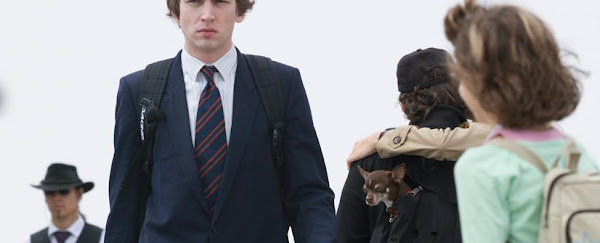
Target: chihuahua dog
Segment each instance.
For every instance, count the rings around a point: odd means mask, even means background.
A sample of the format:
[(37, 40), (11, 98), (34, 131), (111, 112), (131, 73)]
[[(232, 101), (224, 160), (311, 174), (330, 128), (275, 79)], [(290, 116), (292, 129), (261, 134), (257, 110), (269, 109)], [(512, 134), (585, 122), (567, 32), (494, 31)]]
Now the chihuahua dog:
[(411, 188), (403, 181), (406, 173), (406, 164), (403, 163), (397, 166), (391, 171), (377, 170), (369, 173), (359, 166), (358, 169), (365, 182), (362, 190), (366, 193), (366, 197), (365, 201), (368, 206), (377, 206), (382, 200), (389, 209), (392, 205), (396, 198), (403, 196), (411, 192)]

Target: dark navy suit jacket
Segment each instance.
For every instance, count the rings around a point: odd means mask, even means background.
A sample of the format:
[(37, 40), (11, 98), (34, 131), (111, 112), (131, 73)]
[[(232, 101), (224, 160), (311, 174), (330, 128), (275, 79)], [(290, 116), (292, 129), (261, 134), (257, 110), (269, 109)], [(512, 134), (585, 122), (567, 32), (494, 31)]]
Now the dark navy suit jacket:
[[(298, 69), (278, 63), (273, 64), (281, 84), (286, 117), (284, 184), (286, 207), (282, 204), (277, 176), (271, 154), (269, 131), (264, 107), (244, 56), (238, 50), (238, 64), (235, 78), (232, 126), (229, 145), (214, 215), (210, 217), (193, 153), (180, 53), (173, 60), (160, 109), (165, 113), (166, 117), (157, 127), (151, 183), (151, 194), (147, 202), (145, 218), (139, 242), (262, 242), (287, 242), (288, 225), (292, 225), (295, 242), (335, 242), (336, 232), (336, 221), (333, 202), (334, 195), (329, 187), (327, 175), (319, 143), (313, 125), (309, 104)], [(114, 138), (115, 151), (110, 175), (109, 192), (111, 211), (107, 222), (105, 242), (133, 242), (137, 233), (132, 227), (138, 219), (136, 205), (137, 190), (145, 178), (140, 169), (136, 168), (129, 191), (119, 191), (140, 143), (138, 104), (139, 100), (138, 93), (143, 70), (122, 78), (117, 97), (115, 133)]]

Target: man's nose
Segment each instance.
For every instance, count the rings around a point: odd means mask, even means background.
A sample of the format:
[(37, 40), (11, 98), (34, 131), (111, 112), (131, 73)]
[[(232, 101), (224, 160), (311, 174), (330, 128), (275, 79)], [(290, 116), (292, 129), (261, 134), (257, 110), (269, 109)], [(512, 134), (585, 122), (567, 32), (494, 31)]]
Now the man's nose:
[(202, 21), (206, 21), (209, 22), (214, 20), (215, 18), (214, 11), (214, 7), (211, 1), (205, 1), (202, 11), (201, 17)]

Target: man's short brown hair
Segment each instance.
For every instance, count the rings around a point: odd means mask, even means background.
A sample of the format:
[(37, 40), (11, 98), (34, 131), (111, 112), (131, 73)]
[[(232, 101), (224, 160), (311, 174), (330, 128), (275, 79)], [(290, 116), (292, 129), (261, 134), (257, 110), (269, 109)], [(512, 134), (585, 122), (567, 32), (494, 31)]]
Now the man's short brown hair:
[[(235, 0), (237, 8), (237, 14), (240, 15), (246, 14), (247, 12), (251, 10), (254, 4), (254, 0)], [(174, 17), (179, 17), (180, 11), (179, 7), (180, 3), (180, 0), (167, 0), (167, 5), (169, 10), (170, 11), (166, 14), (171, 17), (176, 16)], [(207, 1), (211, 1), (209, 0), (204, 0)]]
[(552, 121), (563, 119), (574, 111), (580, 100), (579, 83), (561, 61), (558, 46), (551, 32), (540, 19), (531, 13), (520, 8), (508, 5), (491, 7), (487, 9), (476, 4), (474, 0), (467, 0), (464, 6), (458, 5), (448, 11), (444, 24), (447, 38), (454, 44), (457, 63), (454, 68), (457, 78), (476, 98), (484, 109), (488, 111), (504, 126), (515, 128), (529, 128), (546, 124)]

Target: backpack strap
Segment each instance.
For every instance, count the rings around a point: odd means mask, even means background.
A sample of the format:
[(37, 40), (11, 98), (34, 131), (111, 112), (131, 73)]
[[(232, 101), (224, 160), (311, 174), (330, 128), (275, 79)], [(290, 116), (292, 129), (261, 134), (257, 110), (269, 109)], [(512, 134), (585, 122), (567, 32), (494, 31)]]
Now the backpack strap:
[(150, 189), (151, 171), (153, 160), (154, 137), (157, 123), (164, 118), (164, 115), (159, 109), (162, 96), (172, 61), (172, 59), (167, 59), (155, 63), (149, 64), (146, 68), (140, 84), (139, 94), (140, 130), (141, 145), (139, 146), (133, 161), (128, 167), (128, 170), (123, 183), (120, 189), (121, 193), (131, 193), (129, 190), (130, 184), (136, 185), (140, 185), (132, 180), (135, 174), (139, 174), (141, 168), (146, 177), (146, 181), (141, 182), (141, 185), (138, 191), (137, 197), (138, 220), (137, 224), (132, 226), (140, 233), (145, 217), (146, 204), (150, 193)]
[(156, 127), (159, 121), (164, 118), (164, 114), (159, 108), (169, 72), (170, 67), (173, 59), (172, 58), (150, 64), (146, 67), (140, 86), (139, 94), (140, 102), (140, 134), (142, 143), (142, 147), (145, 152), (144, 157), (143, 169), (149, 180), (153, 161), (153, 150), (155, 139), (154, 139)]
[(277, 173), (278, 174), (279, 184), (282, 201), (285, 196), (283, 188), (284, 188), (283, 179), (283, 167), (285, 163), (283, 155), (283, 146), (285, 126), (285, 122), (284, 105), (282, 97), (280, 83), (276, 76), (271, 59), (262, 56), (252, 55), (244, 55), (250, 67), (251, 72), (257, 88), (261, 97), (266, 113), (270, 130), (272, 155)]
[(539, 170), (545, 174), (549, 171), (539, 156), (532, 151), (526, 147), (520, 144), (509, 141), (501, 137), (497, 137), (488, 142), (489, 143), (508, 150), (514, 153), (523, 159), (531, 163), (532, 165), (536, 166)]
[[(544, 173), (548, 172), (547, 168), (537, 154), (536, 154), (526, 147), (520, 144), (513, 142), (507, 140), (501, 137), (497, 137), (492, 139), (489, 143), (506, 149), (516, 154), (520, 157), (531, 163), (539, 169)], [(558, 155), (553, 162), (551, 168), (556, 168), (558, 165), (558, 163), (563, 156), (567, 159), (566, 166), (569, 170), (576, 171), (581, 153), (575, 144), (574, 140), (568, 136), (565, 136), (565, 144), (560, 151)]]
[(559, 155), (554, 161), (552, 165), (552, 169), (553, 168), (557, 167), (558, 163), (559, 162), (561, 157), (563, 157), (567, 158), (566, 166), (569, 170), (576, 171), (577, 171), (578, 164), (581, 153), (577, 147), (576, 146), (574, 141), (571, 137), (567, 136), (564, 137), (566, 141)]

